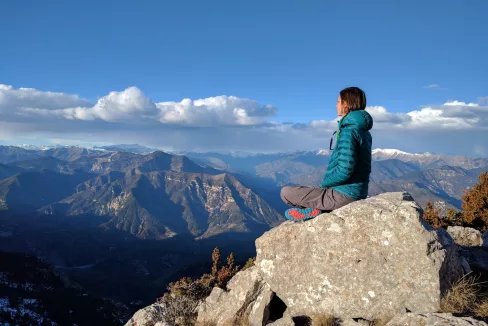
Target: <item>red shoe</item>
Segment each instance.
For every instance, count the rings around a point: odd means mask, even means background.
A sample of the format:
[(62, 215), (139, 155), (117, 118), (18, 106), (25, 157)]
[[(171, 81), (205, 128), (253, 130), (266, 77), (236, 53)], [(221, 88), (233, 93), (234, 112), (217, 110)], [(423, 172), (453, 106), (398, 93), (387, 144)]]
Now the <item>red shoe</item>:
[(302, 220), (306, 220), (314, 218), (322, 213), (319, 209), (305, 208), (306, 209), (294, 208), (290, 208), (285, 212), (285, 216), (288, 220), (297, 221)]

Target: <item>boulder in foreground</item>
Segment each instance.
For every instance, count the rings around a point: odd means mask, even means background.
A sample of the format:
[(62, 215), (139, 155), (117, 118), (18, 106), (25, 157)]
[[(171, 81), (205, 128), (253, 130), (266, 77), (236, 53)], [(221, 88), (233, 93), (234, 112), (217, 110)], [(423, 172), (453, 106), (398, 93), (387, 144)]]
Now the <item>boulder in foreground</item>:
[(202, 323), (208, 321), (221, 325), (236, 323), (236, 314), (250, 325), (263, 325), (273, 322), (277, 324), (286, 323), (291, 319), (330, 315), (345, 320), (375, 320), (408, 312), (429, 313), (439, 311), (441, 295), (464, 274), (457, 248), (445, 229), (433, 229), (422, 218), (422, 210), (407, 193), (386, 193), (368, 199), (357, 201), (328, 214), (323, 214), (312, 220), (297, 223), (286, 222), (267, 232), (256, 240), (257, 255), (256, 266), (249, 270), (238, 273), (231, 281), (228, 292), (215, 288), (211, 296), (201, 305), (198, 320)]

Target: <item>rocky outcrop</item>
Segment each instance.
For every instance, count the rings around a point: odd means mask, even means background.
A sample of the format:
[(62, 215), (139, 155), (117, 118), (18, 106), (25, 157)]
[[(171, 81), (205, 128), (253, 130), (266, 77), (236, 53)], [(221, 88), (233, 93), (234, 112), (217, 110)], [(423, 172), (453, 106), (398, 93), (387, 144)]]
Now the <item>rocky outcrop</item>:
[[(197, 325), (243, 325), (260, 326), (269, 324), (276, 325), (303, 325), (319, 316), (333, 316), (343, 321), (343, 325), (361, 325), (397, 315), (388, 325), (437, 325), (443, 320), (449, 324), (477, 322), (468, 318), (456, 320), (451, 315), (435, 314), (440, 308), (441, 297), (464, 273), (457, 245), (445, 229), (433, 229), (422, 218), (422, 210), (407, 193), (386, 193), (374, 197), (354, 202), (331, 213), (321, 215), (312, 220), (300, 222), (285, 222), (264, 234), (255, 241), (257, 254), (254, 266), (236, 274), (227, 285), (227, 289), (214, 288), (209, 297), (198, 305)], [(154, 307), (137, 313), (141, 316), (152, 316)], [(462, 247), (483, 249), (483, 247)]]
[(375, 197), (355, 202), (333, 212), (303, 223), (288, 222), (266, 233), (256, 241), (257, 253), (256, 264), (260, 269), (263, 279), (286, 305), (292, 315), (332, 314), (341, 318), (362, 318), (371, 320), (383, 314), (394, 314), (406, 312), (432, 312), (438, 310), (441, 294), (449, 288), (452, 282), (458, 279), (463, 273), (457, 250), (447, 232), (442, 229), (433, 230), (421, 218), (421, 210), (409, 195), (404, 193), (387, 193)]
[(210, 295), (199, 307), (197, 323), (214, 323), (218, 325), (231, 325), (238, 324), (242, 320), (249, 320), (249, 325), (262, 325), (263, 320), (268, 320), (270, 316), (269, 311), (269, 305), (273, 297), (273, 295), (268, 284), (264, 283), (257, 267), (255, 266), (238, 273), (234, 276), (227, 286), (228, 292), (216, 287), (214, 288)]
[(456, 227), (449, 227), (447, 230), (451, 235), (454, 241), (459, 244), (460, 255), (466, 272), (473, 272), (482, 276), (485, 281), (488, 274), (488, 231), (486, 231), (482, 234), (478, 231), (470, 228)]
[(456, 243), (463, 246), (479, 246), (483, 245), (483, 241), (481, 232), (475, 229), (467, 227), (455, 226), (448, 226), (447, 231), (454, 241)]
[(164, 309), (162, 305), (156, 304), (148, 306), (137, 311), (129, 321), (124, 326), (154, 326), (158, 323), (158, 326), (169, 326), (171, 325), (161, 322)]
[[(366, 320), (378, 319), (385, 315), (395, 315), (407, 312), (425, 313), (438, 311), (441, 296), (463, 273), (457, 249), (448, 233), (442, 229), (432, 229), (421, 217), (422, 211), (407, 193), (387, 193), (378, 196), (355, 202), (335, 211), (304, 222), (286, 222), (267, 232), (256, 240), (257, 255), (255, 267), (250, 270), (238, 273), (229, 285), (229, 291), (215, 289), (205, 303), (201, 305), (198, 319), (212, 321), (221, 326), (232, 319), (231, 315), (248, 316), (249, 325), (263, 325), (270, 322), (288, 324), (290, 318), (332, 315), (345, 320), (357, 319)], [(249, 316), (259, 307), (259, 317), (254, 319)]]
[(401, 326), (405, 325), (412, 326), (456, 326), (484, 326), (488, 325), (484, 322), (468, 317), (456, 317), (451, 314), (441, 313), (435, 313), (417, 314), (409, 313), (394, 317), (390, 322), (388, 322), (387, 326)]

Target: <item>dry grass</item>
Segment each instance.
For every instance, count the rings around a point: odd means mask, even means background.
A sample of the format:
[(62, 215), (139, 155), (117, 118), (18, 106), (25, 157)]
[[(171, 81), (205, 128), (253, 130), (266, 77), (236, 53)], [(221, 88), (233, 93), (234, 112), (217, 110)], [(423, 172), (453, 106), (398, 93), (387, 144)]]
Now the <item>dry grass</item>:
[(485, 297), (483, 301), (478, 304), (475, 310), (475, 316), (477, 317), (484, 318), (488, 318), (488, 298)]
[(449, 313), (458, 313), (462, 314), (471, 312), (473, 308), (477, 305), (478, 301), (478, 295), (480, 288), (480, 283), (477, 282), (476, 278), (469, 276), (465, 276), (455, 283), (446, 295), (442, 298), (440, 307), (442, 312)]
[(246, 262), (244, 266), (243, 266), (241, 270), (245, 270), (255, 265), (255, 261), (256, 257), (251, 257), (253, 258), (249, 258)]
[(341, 320), (332, 315), (319, 315), (321, 316), (316, 316), (312, 318), (312, 326), (337, 326), (341, 325), (340, 321)]

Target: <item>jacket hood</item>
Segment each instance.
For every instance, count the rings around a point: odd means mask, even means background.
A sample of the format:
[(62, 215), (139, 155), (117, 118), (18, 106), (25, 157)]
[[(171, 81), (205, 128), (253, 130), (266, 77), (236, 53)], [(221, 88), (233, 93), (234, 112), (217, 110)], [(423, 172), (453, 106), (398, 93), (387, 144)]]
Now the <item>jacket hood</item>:
[(352, 111), (350, 112), (340, 120), (339, 121), (339, 127), (355, 126), (360, 129), (370, 130), (373, 126), (373, 119), (371, 115), (365, 110), (355, 110), (357, 111)]

